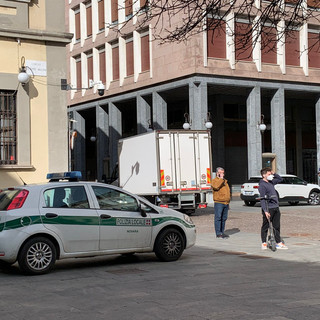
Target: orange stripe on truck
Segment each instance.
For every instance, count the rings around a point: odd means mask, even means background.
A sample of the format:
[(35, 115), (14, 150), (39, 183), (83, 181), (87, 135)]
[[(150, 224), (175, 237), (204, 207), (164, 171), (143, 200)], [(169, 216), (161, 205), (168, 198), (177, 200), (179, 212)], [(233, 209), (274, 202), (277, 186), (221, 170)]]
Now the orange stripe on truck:
[(160, 178), (161, 186), (165, 186), (165, 183), (164, 170), (160, 170)]
[(211, 184), (211, 172), (210, 168), (207, 168), (207, 184)]

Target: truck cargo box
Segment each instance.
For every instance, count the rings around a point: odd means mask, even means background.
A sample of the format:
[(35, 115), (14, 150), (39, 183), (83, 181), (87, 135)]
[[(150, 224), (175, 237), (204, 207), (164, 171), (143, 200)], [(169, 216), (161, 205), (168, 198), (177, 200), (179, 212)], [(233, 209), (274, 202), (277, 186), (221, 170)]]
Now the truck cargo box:
[(119, 140), (119, 186), (133, 193), (140, 195), (160, 195), (170, 193), (197, 193), (206, 192), (211, 189), (211, 140), (210, 133), (204, 130), (198, 131), (192, 130), (188, 131), (172, 130), (159, 130)]

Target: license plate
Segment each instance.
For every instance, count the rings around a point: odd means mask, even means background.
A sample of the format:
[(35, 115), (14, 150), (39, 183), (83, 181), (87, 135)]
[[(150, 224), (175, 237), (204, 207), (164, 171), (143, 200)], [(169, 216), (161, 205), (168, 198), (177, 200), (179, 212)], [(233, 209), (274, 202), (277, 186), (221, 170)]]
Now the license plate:
[(245, 195), (252, 195), (254, 193), (251, 191), (245, 191)]

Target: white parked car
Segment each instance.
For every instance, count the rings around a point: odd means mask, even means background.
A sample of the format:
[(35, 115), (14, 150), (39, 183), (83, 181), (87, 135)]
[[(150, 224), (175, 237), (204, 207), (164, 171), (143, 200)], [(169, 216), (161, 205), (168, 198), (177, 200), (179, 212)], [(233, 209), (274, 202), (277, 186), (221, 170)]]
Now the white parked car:
[[(283, 181), (279, 184), (275, 185), (278, 196), (280, 202), (287, 202), (293, 205), (297, 204), (301, 201), (305, 201), (312, 205), (320, 205), (320, 187), (317, 185), (308, 183), (294, 175), (281, 175)], [(241, 186), (241, 194), (240, 196), (247, 206), (253, 206), (259, 201), (260, 195), (258, 189), (261, 176), (254, 176)]]
[(154, 252), (161, 261), (173, 261), (178, 259), (185, 249), (194, 245), (196, 238), (196, 229), (189, 216), (171, 209), (158, 207), (139, 197), (114, 186), (100, 183), (78, 181), (80, 172), (63, 173), (67, 181), (60, 181), (61, 175), (55, 174), (49, 176), (50, 182), (45, 184), (29, 185), (1, 190), (0, 195), (0, 266), (10, 265), (18, 261), (20, 269), (26, 274), (41, 274), (49, 272), (54, 266), (56, 259), (61, 259), (79, 257), (87, 257), (110, 254), (125, 254), (147, 252)]

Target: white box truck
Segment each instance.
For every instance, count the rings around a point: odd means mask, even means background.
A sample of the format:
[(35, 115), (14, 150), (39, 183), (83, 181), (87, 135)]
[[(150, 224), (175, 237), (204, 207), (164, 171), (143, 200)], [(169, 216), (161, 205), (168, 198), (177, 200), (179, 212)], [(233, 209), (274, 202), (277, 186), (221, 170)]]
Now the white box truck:
[(197, 208), (206, 207), (206, 194), (211, 191), (211, 139), (210, 132), (204, 130), (198, 131), (192, 130), (188, 131), (182, 130), (158, 130), (123, 139), (119, 141), (119, 160), (118, 164), (119, 176), (118, 186), (130, 192), (143, 196), (155, 204), (191, 213)]

